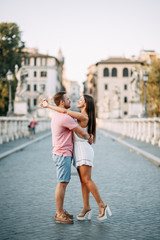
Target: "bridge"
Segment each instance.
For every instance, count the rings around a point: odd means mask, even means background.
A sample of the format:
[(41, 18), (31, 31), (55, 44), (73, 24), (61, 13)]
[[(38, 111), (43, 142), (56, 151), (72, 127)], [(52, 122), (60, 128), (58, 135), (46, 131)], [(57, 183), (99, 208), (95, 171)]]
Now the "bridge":
[[(80, 182), (76, 170), (72, 167), (72, 176), (71, 181), (67, 188), (64, 207), (69, 212), (74, 214), (74, 224), (68, 225), (59, 224), (55, 223), (54, 216), (56, 209), (54, 198), (54, 193), (56, 185), (56, 176), (54, 164), (51, 155), (52, 148), (51, 141), (51, 135), (49, 130), (37, 133), (34, 141), (26, 137), (12, 141), (3, 143), (0, 147), (0, 240), (10, 239), (15, 240), (21, 239), (26, 240), (32, 239), (45, 240), (50, 239), (55, 240), (62, 239), (85, 240), (93, 239), (122, 240), (152, 240), (160, 239), (160, 170), (158, 162), (154, 162), (160, 160), (160, 153), (159, 146), (122, 136), (120, 134), (112, 133), (101, 128), (97, 132), (97, 137), (96, 142), (93, 146), (95, 153), (94, 167), (92, 173), (93, 179), (97, 185), (103, 200), (110, 206), (113, 215), (104, 222), (98, 222), (97, 218), (98, 212), (98, 207), (92, 195), (90, 197), (90, 203), (93, 210), (92, 221), (80, 222), (76, 220), (76, 215), (80, 213), (83, 205), (82, 200)], [(142, 155), (145, 151), (146, 155)]]

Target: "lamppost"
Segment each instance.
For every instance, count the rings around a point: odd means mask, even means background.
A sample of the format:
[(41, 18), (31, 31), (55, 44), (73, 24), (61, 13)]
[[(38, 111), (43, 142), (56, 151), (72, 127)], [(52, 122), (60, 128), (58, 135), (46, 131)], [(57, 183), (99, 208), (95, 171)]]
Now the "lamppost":
[(147, 118), (148, 117), (147, 106), (147, 99), (146, 92), (148, 77), (148, 73), (146, 72), (145, 71), (143, 75), (144, 87), (144, 104), (145, 108), (144, 112), (143, 117)]
[(12, 106), (12, 97), (11, 86), (11, 82), (13, 78), (13, 75), (11, 71), (9, 70), (7, 73), (7, 78), (9, 82), (9, 102), (7, 116), (12, 116), (13, 115)]

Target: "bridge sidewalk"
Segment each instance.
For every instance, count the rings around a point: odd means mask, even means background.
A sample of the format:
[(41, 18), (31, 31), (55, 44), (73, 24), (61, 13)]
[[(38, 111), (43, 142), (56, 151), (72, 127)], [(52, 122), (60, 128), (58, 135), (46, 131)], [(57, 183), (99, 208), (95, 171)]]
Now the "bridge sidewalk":
[(30, 145), (47, 137), (50, 135), (51, 135), (51, 131), (49, 129), (48, 131), (44, 131), (39, 133), (36, 133), (36, 134), (34, 138), (35, 139), (31, 139), (28, 137), (21, 138), (16, 140), (4, 143), (1, 145), (0, 146), (0, 160), (5, 157), (6, 157), (11, 154), (17, 151), (21, 150), (26, 147)]
[(142, 155), (159, 167), (160, 167), (160, 147), (157, 145), (153, 145), (149, 143), (144, 142), (133, 139), (130, 138), (126, 136), (122, 136), (121, 134), (111, 132), (107, 130), (100, 128), (100, 131), (106, 136), (111, 138), (116, 141), (117, 141), (131, 149), (133, 151), (137, 152), (137, 153)]

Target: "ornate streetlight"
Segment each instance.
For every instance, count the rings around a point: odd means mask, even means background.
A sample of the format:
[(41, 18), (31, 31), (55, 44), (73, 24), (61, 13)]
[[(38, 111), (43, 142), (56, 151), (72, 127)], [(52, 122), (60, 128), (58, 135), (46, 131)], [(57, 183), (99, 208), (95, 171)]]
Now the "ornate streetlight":
[(145, 108), (144, 112), (143, 117), (147, 118), (148, 117), (147, 106), (147, 99), (146, 92), (148, 77), (148, 73), (146, 72), (145, 71), (143, 75), (144, 87), (144, 104)]
[(13, 79), (13, 75), (11, 71), (9, 70), (7, 73), (7, 78), (9, 82), (9, 102), (7, 116), (12, 116), (13, 115), (12, 102), (12, 95), (11, 86), (11, 82)]

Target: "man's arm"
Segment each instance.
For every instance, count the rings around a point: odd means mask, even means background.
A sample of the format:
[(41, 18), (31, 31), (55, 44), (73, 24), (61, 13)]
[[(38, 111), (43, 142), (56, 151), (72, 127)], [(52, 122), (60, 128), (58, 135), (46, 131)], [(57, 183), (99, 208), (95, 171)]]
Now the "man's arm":
[(85, 140), (86, 138), (91, 145), (93, 142), (93, 138), (92, 134), (91, 137), (88, 133), (88, 132), (85, 131), (82, 127), (78, 126), (72, 129), (72, 131), (73, 131), (80, 134)]

